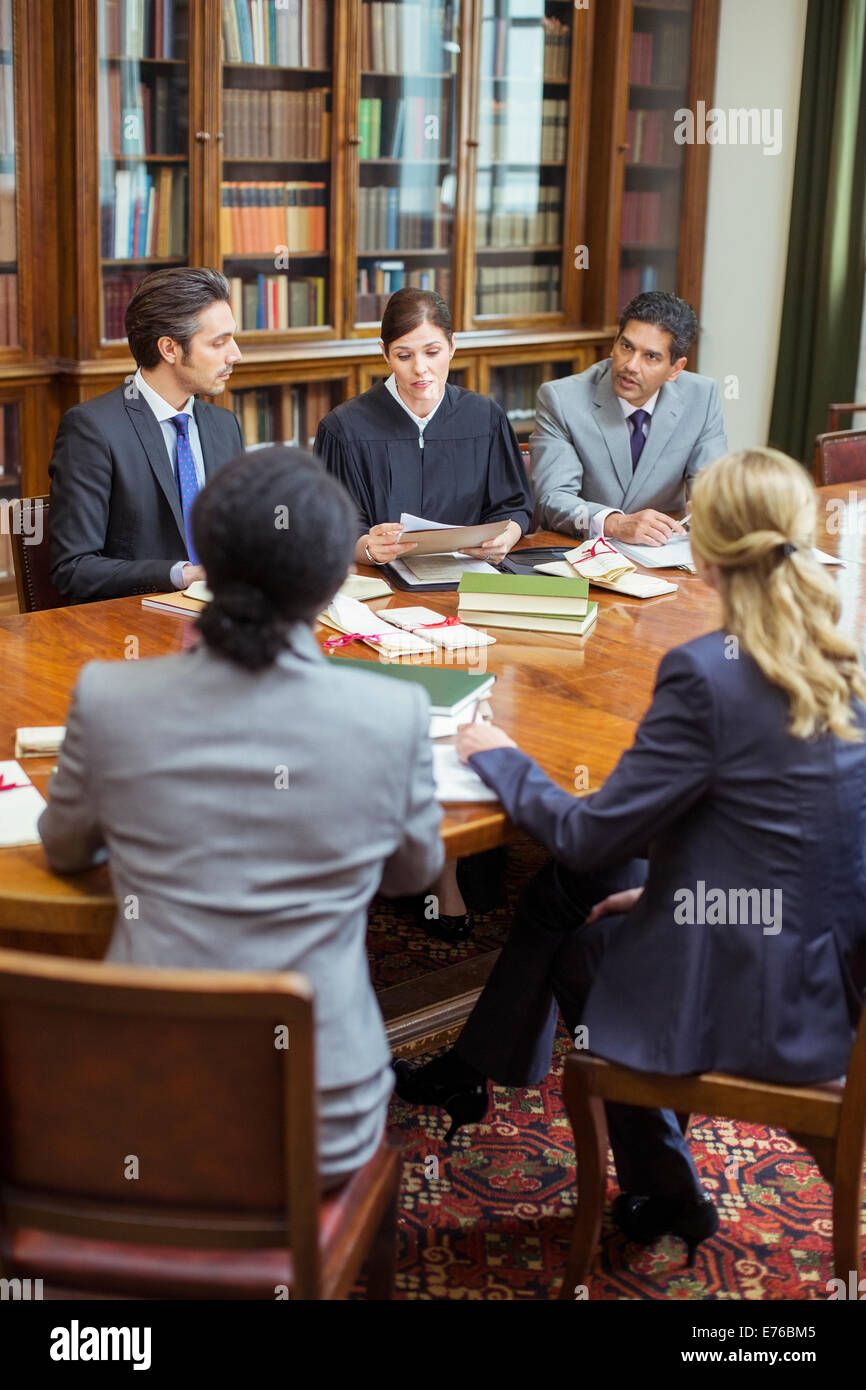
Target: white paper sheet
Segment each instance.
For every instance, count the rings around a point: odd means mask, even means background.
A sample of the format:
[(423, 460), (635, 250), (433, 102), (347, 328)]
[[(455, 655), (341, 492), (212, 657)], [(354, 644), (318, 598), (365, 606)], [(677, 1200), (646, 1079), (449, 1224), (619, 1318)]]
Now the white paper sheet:
[[(486, 562), (469, 558), (458, 552), (449, 552), (444, 555), (432, 556), (419, 556), (414, 561), (399, 559), (390, 562), (395, 571), (409, 584), (413, 586), (430, 583), (445, 583), (458, 582), (464, 573), (478, 573), (495, 574), (500, 572)], [(410, 569), (410, 563), (417, 567), (417, 573)]]
[(35, 788), (17, 761), (0, 761), (0, 773), (5, 783), (26, 784), (11, 790), (0, 790), (0, 847), (12, 847), (41, 843), (36, 827), (39, 817), (46, 804), (45, 800)]
[(469, 766), (460, 762), (454, 745), (433, 743), (433, 758), (437, 800), (441, 803), (468, 802), (496, 802), (498, 799), (496, 795)]
[(657, 568), (687, 566), (691, 568), (693, 563), (689, 536), (676, 535), (664, 545), (658, 546), (625, 543), (619, 540), (614, 543), (616, 549), (634, 563), (649, 568)]

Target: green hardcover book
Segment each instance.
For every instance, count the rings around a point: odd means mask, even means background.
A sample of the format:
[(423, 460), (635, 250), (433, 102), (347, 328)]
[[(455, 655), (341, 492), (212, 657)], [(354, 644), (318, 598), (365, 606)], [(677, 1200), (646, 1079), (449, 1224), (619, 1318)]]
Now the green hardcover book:
[(559, 616), (581, 616), (586, 613), (588, 604), (589, 581), (584, 577), (565, 578), (541, 575), (484, 574), (466, 572), (461, 578), (459, 586), (459, 605), (462, 611), (477, 610)]
[(370, 133), (369, 137), (370, 151), (369, 158), (378, 159), (381, 153), (381, 138), (382, 98), (370, 98)]
[(387, 663), (332, 656), (327, 659), (345, 666), (394, 679), (418, 683), (427, 690), (431, 703), (431, 714), (454, 717), (462, 711), (468, 709), (487, 694), (494, 684), (495, 676), (488, 674), (478, 674), (459, 669), (452, 670), (436, 667), (397, 663)]
[(371, 98), (360, 98), (359, 104), (358, 131), (360, 143), (358, 149), (358, 157), (362, 160), (370, 158), (370, 114)]
[(529, 631), (539, 633), (555, 633), (572, 637), (580, 637), (586, 634), (596, 621), (598, 614), (598, 604), (593, 601), (588, 604), (585, 614), (569, 616), (541, 614), (475, 611), (466, 614), (473, 626), (502, 628)]

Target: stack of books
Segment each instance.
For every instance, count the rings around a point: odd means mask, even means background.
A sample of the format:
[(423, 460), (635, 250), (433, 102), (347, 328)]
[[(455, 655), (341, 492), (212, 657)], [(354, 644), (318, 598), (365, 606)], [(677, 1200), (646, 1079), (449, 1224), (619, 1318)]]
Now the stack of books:
[(557, 633), (578, 637), (584, 635), (597, 619), (598, 604), (589, 600), (589, 583), (584, 577), (560, 578), (544, 576), (466, 573), (460, 579), (458, 609), (459, 617), (467, 623), (540, 632)]

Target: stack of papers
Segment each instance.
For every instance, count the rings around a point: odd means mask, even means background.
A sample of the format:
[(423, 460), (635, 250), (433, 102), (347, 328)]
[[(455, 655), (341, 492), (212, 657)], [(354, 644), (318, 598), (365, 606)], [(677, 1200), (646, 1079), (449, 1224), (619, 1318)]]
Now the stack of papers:
[(16, 730), (16, 735), (14, 752), (16, 758), (24, 756), (51, 756), (59, 751), (65, 736), (65, 726), (43, 726), (41, 727), (22, 727)]
[(37, 828), (37, 822), (47, 802), (34, 787), (18, 761), (0, 761), (0, 847), (14, 847), (41, 843)]
[(358, 600), (344, 597), (338, 593), (327, 608), (319, 617), (320, 622), (346, 635), (356, 635), (367, 645), (390, 656), (431, 652), (435, 650), (434, 644), (426, 639), (392, 625), (380, 614), (371, 612)]
[(461, 623), (447, 626), (439, 626), (443, 621), (442, 615), (432, 610), (421, 607), (387, 609), (387, 616), (392, 623), (404, 629), (415, 631), (419, 635), (449, 650), (483, 647), (494, 643), (496, 639), (489, 634)]
[(472, 768), (460, 762), (454, 744), (433, 744), (433, 761), (437, 800), (441, 803), (474, 802), (494, 802), (498, 800), (495, 792), (486, 785)]
[(633, 562), (623, 555), (605, 538), (601, 537), (594, 540), (590, 539), (567, 553), (563, 560), (536, 566), (536, 570), (565, 577), (579, 575), (584, 577), (593, 585), (633, 597), (643, 598), (676, 592), (676, 585), (658, 578), (639, 574)]

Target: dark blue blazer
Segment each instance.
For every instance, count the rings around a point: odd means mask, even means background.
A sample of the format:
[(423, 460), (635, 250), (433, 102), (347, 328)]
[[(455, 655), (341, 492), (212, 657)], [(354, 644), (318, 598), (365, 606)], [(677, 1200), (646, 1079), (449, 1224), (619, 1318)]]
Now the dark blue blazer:
[[(171, 590), (171, 566), (188, 555), (177, 485), (159, 422), (129, 378), (123, 385), (67, 411), (60, 422), (49, 467), (52, 581), (60, 592), (80, 602)], [(206, 481), (223, 465), (243, 452), (243, 439), (237, 420), (231, 411), (197, 399), (193, 408), (201, 442)]]
[[(746, 654), (727, 660), (724, 633), (716, 631), (670, 652), (660, 663), (653, 700), (631, 747), (598, 793), (579, 800), (557, 787), (528, 756), (514, 749), (499, 749), (472, 756), (471, 765), (497, 793), (512, 820), (539, 840), (569, 869), (584, 873), (650, 852), (646, 890), (632, 912), (607, 919), (610, 930), (584, 1015), (590, 1052), (644, 1070), (680, 1075), (712, 1068), (782, 1082), (831, 1079), (845, 1073), (863, 986), (856, 963), (866, 941), (866, 746), (827, 736), (805, 741), (789, 734), (787, 700)], [(575, 756), (591, 763), (591, 749), (575, 749)], [(857, 720), (866, 730), (866, 711), (857, 704)]]

